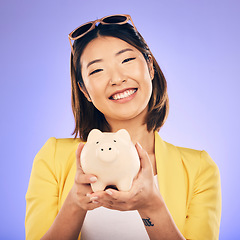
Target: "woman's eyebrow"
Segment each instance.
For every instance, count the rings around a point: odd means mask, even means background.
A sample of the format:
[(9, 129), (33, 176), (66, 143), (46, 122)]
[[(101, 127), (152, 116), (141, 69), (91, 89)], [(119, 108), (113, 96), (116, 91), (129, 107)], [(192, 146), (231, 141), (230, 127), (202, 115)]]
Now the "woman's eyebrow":
[(130, 51), (134, 51), (130, 48), (126, 48), (126, 49), (121, 50), (115, 54), (117, 56), (125, 52)]
[[(128, 48), (124, 49), (123, 49), (116, 53), (115, 56), (117, 56), (125, 52), (130, 51), (134, 51), (132, 49)], [(91, 65), (98, 62), (102, 62), (104, 60), (102, 59), (97, 59), (92, 61), (91, 61), (87, 64), (87, 68)]]
[(87, 68), (91, 65), (95, 63), (103, 61), (103, 59), (97, 59), (95, 60), (94, 60), (90, 62), (87, 64)]

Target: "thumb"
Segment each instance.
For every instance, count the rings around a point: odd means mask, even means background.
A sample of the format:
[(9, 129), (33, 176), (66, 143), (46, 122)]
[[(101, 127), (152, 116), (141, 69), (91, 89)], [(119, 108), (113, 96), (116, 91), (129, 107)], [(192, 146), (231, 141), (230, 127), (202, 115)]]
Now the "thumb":
[(141, 169), (142, 168), (144, 169), (148, 168), (152, 168), (152, 165), (148, 154), (141, 146), (138, 142), (137, 142), (135, 146), (139, 156), (140, 160)]
[(79, 143), (79, 144), (76, 151), (76, 162), (77, 170), (83, 171), (82, 170), (80, 159), (81, 153), (84, 146), (84, 143), (80, 142), (82, 143)]

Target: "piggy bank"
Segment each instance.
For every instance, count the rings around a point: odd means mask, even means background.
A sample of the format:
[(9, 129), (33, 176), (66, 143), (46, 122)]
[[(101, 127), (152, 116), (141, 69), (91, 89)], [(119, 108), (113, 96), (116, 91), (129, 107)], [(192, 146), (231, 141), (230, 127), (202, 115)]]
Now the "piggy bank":
[(93, 192), (100, 191), (104, 190), (107, 186), (115, 186), (118, 190), (123, 191), (129, 191), (132, 185), (133, 179), (137, 175), (140, 168), (140, 162), (138, 154), (136, 149), (134, 145), (131, 140), (129, 133), (124, 128), (114, 133), (102, 132), (97, 129), (93, 129), (89, 134), (85, 145), (82, 150), (80, 159), (83, 171), (87, 174), (93, 174), (97, 176), (97, 182), (91, 184)]

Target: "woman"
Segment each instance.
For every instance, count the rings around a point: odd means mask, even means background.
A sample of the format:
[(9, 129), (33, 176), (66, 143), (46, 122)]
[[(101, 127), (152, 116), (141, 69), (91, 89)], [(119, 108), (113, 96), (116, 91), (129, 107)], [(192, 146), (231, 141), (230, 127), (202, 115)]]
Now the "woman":
[[(27, 202), (26, 221), (26, 239), (77, 239), (81, 234), (82, 239), (201, 239), (218, 239), (221, 210), (220, 176), (217, 166), (206, 152), (177, 147), (163, 141), (157, 133), (165, 121), (168, 113), (168, 100), (166, 80), (160, 68), (144, 40), (134, 25), (129, 15), (112, 15), (83, 25), (73, 31), (69, 36), (71, 52), (72, 106), (75, 122), (75, 139), (60, 139), (50, 138), (37, 155), (34, 161), (32, 172), (26, 197)], [(90, 184), (97, 181), (97, 176), (83, 173), (80, 163), (81, 152), (89, 132), (95, 128), (108, 132), (115, 132), (121, 129), (127, 129), (138, 152), (141, 168), (129, 192), (123, 192), (112, 189), (93, 193)]]

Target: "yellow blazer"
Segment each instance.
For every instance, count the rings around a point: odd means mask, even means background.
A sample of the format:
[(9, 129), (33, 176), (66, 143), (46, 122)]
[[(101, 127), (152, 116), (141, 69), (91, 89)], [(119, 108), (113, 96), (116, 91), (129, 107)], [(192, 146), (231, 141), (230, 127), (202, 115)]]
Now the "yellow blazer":
[[(162, 140), (157, 132), (155, 134), (155, 151), (159, 189), (170, 212), (178, 228), (182, 233), (186, 239), (201, 240), (218, 240), (219, 232), (221, 213), (221, 196), (220, 177), (218, 168), (210, 157), (207, 152), (179, 147), (174, 146)], [(25, 221), (26, 239), (40, 239), (51, 226), (73, 184), (76, 170), (75, 157), (75, 152), (80, 140), (78, 139), (62, 139), (50, 138), (38, 153), (34, 160), (28, 188), (26, 195), (26, 217)]]

